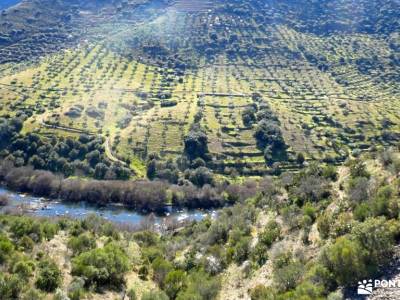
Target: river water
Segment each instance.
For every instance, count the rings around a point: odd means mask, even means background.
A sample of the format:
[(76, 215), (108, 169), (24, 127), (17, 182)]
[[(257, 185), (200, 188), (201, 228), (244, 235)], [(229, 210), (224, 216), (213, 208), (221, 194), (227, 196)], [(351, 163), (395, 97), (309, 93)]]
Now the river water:
[(138, 225), (150, 221), (157, 225), (164, 223), (167, 220), (174, 220), (178, 222), (194, 220), (198, 221), (208, 216), (215, 217), (216, 211), (177, 209), (171, 208), (169, 213), (160, 217), (151, 213), (151, 219), (149, 214), (141, 214), (120, 205), (110, 205), (103, 207), (99, 207), (83, 203), (78, 203), (74, 204), (61, 202), (56, 200), (48, 200), (44, 198), (40, 198), (12, 192), (0, 187), (0, 195), (7, 194), (11, 200), (9, 204), (1, 209), (0, 211), (13, 210), (22, 210), (30, 215), (45, 217), (58, 217), (65, 216), (80, 219), (85, 218), (87, 215), (94, 214), (98, 215), (111, 222), (132, 225)]

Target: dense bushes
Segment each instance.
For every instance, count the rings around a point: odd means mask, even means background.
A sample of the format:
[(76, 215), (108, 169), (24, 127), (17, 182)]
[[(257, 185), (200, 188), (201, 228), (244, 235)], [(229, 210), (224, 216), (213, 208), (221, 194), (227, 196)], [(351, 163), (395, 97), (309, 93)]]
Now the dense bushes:
[(214, 175), (211, 170), (205, 167), (199, 167), (193, 170), (187, 170), (185, 173), (185, 177), (196, 186), (202, 187), (207, 184), (211, 185), (214, 181)]
[(37, 287), (38, 288), (42, 290), (47, 292), (51, 292), (55, 291), (57, 287), (59, 287), (62, 281), (62, 276), (61, 272), (53, 261), (47, 260), (46, 260), (39, 263), (39, 273), (35, 283)]
[(176, 270), (169, 272), (165, 278), (164, 283), (164, 288), (166, 292), (170, 299), (176, 299), (176, 298), (180, 291), (185, 289), (186, 287), (186, 273), (181, 270)]
[(264, 152), (264, 156), (267, 164), (271, 166), (274, 162), (279, 161), (286, 160), (287, 156), (286, 149), (287, 147), (282, 134), (279, 121), (269, 106), (264, 104), (257, 113), (256, 118), (258, 122), (254, 135), (257, 142), (257, 146)]
[(205, 159), (207, 158), (208, 150), (208, 139), (206, 133), (198, 126), (193, 126), (192, 128), (184, 140), (184, 151), (190, 160), (193, 160), (197, 158), (201, 158)]
[(195, 272), (189, 276), (186, 290), (181, 293), (179, 293), (177, 298), (178, 300), (193, 299), (206, 300), (211, 299), (215, 299), (217, 295), (220, 288), (220, 281), (216, 278), (212, 278), (208, 275), (202, 272)]
[(151, 180), (158, 179), (166, 181), (173, 184), (177, 184), (180, 176), (180, 170), (177, 164), (170, 160), (164, 162), (159, 159), (158, 155), (154, 154), (150, 154), (147, 163), (147, 177)]
[[(339, 179), (335, 168), (312, 164), (298, 174), (282, 176), (282, 184), (289, 193), (289, 199), (279, 207), (279, 216), (287, 230), (295, 235), (301, 233), (300, 238), (305, 248), (286, 250), (286, 245), (292, 245), (290, 240), (280, 242), (274, 241), (274, 230), (264, 231), (258, 235), (259, 241), (252, 253), (252, 260), (259, 265), (263, 265), (269, 258), (273, 264), (274, 289), (259, 286), (251, 292), (252, 299), (324, 299), (339, 286), (350, 286), (364, 278), (375, 278), (385, 271), (393, 254), (393, 247), (399, 237), (399, 195), (398, 182), (387, 177), (382, 178), (371, 174), (363, 157), (346, 163), (350, 176), (342, 178), (336, 189), (332, 183)], [(316, 242), (310, 229), (315, 224), (321, 239), (317, 243), (323, 245), (318, 256), (311, 260), (304, 259), (308, 255), (313, 255)], [(330, 297), (341, 299), (340, 293), (332, 293)], [(271, 250), (266, 246), (273, 240), (273, 246)], [(341, 198), (337, 198), (338, 192), (343, 194)], [(269, 243), (261, 243), (263, 239)], [(391, 166), (390, 161), (386, 167)], [(307, 247), (313, 243), (312, 248)]]
[(8, 119), (0, 118), (0, 148), (8, 145), (13, 138), (19, 133), (22, 128), (23, 124), (23, 119), (18, 118)]
[(25, 236), (29, 236), (33, 241), (38, 242), (44, 239), (51, 239), (57, 233), (58, 229), (57, 224), (51, 223), (47, 221), (40, 222), (29, 218), (18, 218), (11, 223), (10, 230), (14, 237), (18, 238), (22, 238)]
[(359, 279), (368, 275), (368, 267), (366, 263), (367, 251), (362, 248), (360, 244), (356, 241), (349, 239), (349, 237), (344, 236), (337, 239), (334, 244), (328, 247), (323, 254), (323, 263), (332, 273), (336, 281), (340, 285), (351, 285)]
[(23, 287), (23, 281), (16, 275), (8, 275), (0, 273), (0, 294), (4, 300), (11, 300), (18, 299), (20, 294)]
[[(10, 188), (17, 191), (29, 193), (40, 196), (56, 198), (69, 202), (86, 202), (99, 205), (105, 205), (111, 203), (120, 203), (140, 211), (151, 211), (162, 212), (166, 209), (165, 205), (171, 203), (177, 206), (195, 208), (203, 208), (220, 207), (228, 203), (234, 203), (255, 195), (258, 189), (256, 184), (233, 185), (215, 184), (211, 175), (208, 170), (201, 167), (188, 173), (189, 178), (201, 188), (187, 182), (183, 185), (171, 185), (165, 182), (159, 181), (138, 180), (134, 181), (105, 181), (74, 179), (65, 179), (49, 172), (34, 170), (28, 167), (15, 168), (9, 162), (2, 162), (0, 166), (0, 179)], [(214, 186), (209, 185), (211, 182)]]
[(260, 235), (259, 238), (259, 242), (269, 247), (279, 238), (280, 238), (281, 232), (281, 226), (274, 220), (268, 222), (264, 230)]
[(14, 249), (14, 246), (12, 242), (5, 236), (0, 234), (0, 264), (4, 263), (10, 256), (12, 253)]
[(129, 269), (129, 260), (126, 254), (119, 246), (114, 243), (109, 243), (102, 248), (90, 250), (90, 251), (81, 253), (80, 255), (73, 259), (72, 266), (72, 274), (78, 276), (82, 276), (85, 280), (86, 285), (94, 285), (98, 287), (105, 286), (109, 286), (118, 288), (122, 284), (124, 283), (124, 275)]
[(68, 179), (63, 181), (60, 189), (59, 196), (62, 200), (70, 202), (80, 202), (84, 201), (95, 204), (101, 205), (105, 205), (109, 203), (121, 203), (126, 205), (139, 211), (164, 211), (167, 200), (167, 185), (161, 182), (137, 181), (124, 182), (122, 181), (115, 181), (111, 182), (105, 181), (87, 181)]
[(394, 240), (394, 233), (389, 226), (384, 217), (378, 218), (368, 218), (365, 222), (357, 224), (353, 229), (351, 233), (355, 240), (368, 252), (367, 261), (369, 268), (372, 272), (376, 272), (379, 267), (388, 263), (393, 252)]
[(131, 175), (131, 171), (120, 164), (110, 162), (105, 156), (104, 143), (103, 138), (86, 135), (82, 135), (76, 139), (68, 137), (67, 138), (59, 137), (46, 138), (33, 133), (24, 135), (18, 134), (22, 127), (22, 121), (19, 119), (7, 119), (0, 118), (0, 138), (2, 137), (0, 145), (0, 158), (7, 160), (19, 167), (29, 165), (36, 169), (48, 170), (54, 173), (59, 173), (66, 176), (77, 175), (93, 176), (99, 179), (108, 179), (112, 180), (119, 179), (123, 180), (128, 179)]
[(13, 265), (12, 270), (13, 273), (18, 275), (19, 277), (25, 281), (28, 281), (30, 276), (32, 276), (35, 269), (35, 263), (32, 261), (20, 260), (22, 261), (18, 261)]
[(93, 236), (92, 236), (88, 233), (83, 233), (76, 237), (72, 236), (68, 242), (68, 247), (72, 250), (74, 255), (78, 255), (82, 253), (83, 252), (90, 250), (96, 247), (96, 242)]
[(165, 162), (161, 161), (157, 155), (151, 154), (147, 163), (147, 176), (151, 181), (156, 179), (165, 181), (174, 184), (178, 184), (182, 185), (191, 183), (199, 187), (202, 187), (207, 184), (213, 185), (214, 181), (214, 175), (212, 171), (206, 167), (206, 163), (202, 158), (197, 158), (190, 162), (186, 157), (180, 157), (175, 163), (170, 159)]
[(242, 115), (242, 119), (243, 123), (246, 127), (250, 127), (255, 121), (256, 123), (255, 109), (252, 107), (250, 107), (243, 110)]
[(168, 300), (168, 297), (164, 292), (160, 291), (150, 291), (143, 294), (141, 300)]
[[(202, 197), (223, 203), (239, 203), (219, 210), (217, 218), (207, 217), (201, 221), (189, 223), (179, 229), (169, 230), (161, 226), (162, 234), (148, 230), (151, 226), (143, 224), (144, 231), (126, 232), (94, 215), (78, 221), (63, 219), (56, 223), (24, 217), (0, 216), (1, 230), (5, 232), (0, 234), (0, 264), (6, 274), (0, 276), (0, 289), (9, 295), (16, 293), (9, 282), (19, 285), (29, 282), (37, 282), (40, 277), (43, 284), (35, 284), (42, 290), (53, 289), (58, 285), (57, 276), (58, 272), (39, 248), (61, 228), (67, 236), (68, 248), (72, 250), (72, 263), (73, 283), (66, 289), (70, 299), (79, 299), (80, 295), (109, 288), (121, 289), (128, 272), (134, 272), (142, 280), (149, 280), (157, 285), (157, 290), (143, 292), (136, 290), (142, 299), (215, 299), (221, 286), (220, 280), (225, 269), (232, 264), (237, 264), (243, 277), (256, 278), (272, 265), (272, 273), (266, 278), (272, 281), (269, 287), (258, 286), (250, 292), (252, 299), (340, 299), (340, 292), (334, 292), (338, 287), (351, 285), (363, 278), (375, 278), (385, 271), (393, 254), (394, 246), (400, 239), (400, 224), (398, 219), (399, 181), (389, 173), (388, 177), (368, 176), (374, 188), (369, 188), (368, 200), (353, 201), (348, 184), (368, 171), (358, 166), (354, 172), (355, 177), (344, 177), (346, 168), (338, 174), (334, 168), (312, 164), (295, 174), (287, 174), (278, 178), (265, 178), (259, 182), (249, 181), (241, 185), (214, 184), (197, 188), (193, 185), (173, 186), (158, 182), (145, 182), (148, 189), (168, 187), (165, 192), (166, 201), (177, 203)], [(93, 189), (102, 193), (88, 192), (87, 197), (94, 200), (105, 194), (114, 199), (142, 193), (141, 198), (150, 197), (154, 191), (146, 193), (132, 186), (128, 190), (129, 182), (115, 182), (119, 192), (100, 185)], [(73, 182), (68, 191), (71, 195), (85, 183)], [(163, 225), (168, 226), (169, 219)], [(28, 292), (23, 289), (20, 294)]]
[(172, 264), (161, 257), (157, 257), (152, 263), (153, 275), (153, 279), (158, 285), (163, 286), (165, 278), (169, 272), (173, 270), (173, 268)]

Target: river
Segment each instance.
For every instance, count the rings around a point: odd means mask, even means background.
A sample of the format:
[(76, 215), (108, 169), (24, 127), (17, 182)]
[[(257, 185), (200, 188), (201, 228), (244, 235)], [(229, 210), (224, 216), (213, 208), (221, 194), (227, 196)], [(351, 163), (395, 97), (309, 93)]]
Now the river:
[(152, 218), (149, 218), (150, 214), (141, 214), (120, 205), (110, 205), (103, 207), (94, 206), (83, 202), (74, 204), (61, 202), (56, 200), (50, 200), (12, 192), (0, 187), (0, 195), (8, 195), (11, 201), (7, 206), (3, 207), (0, 211), (4, 213), (6, 211), (17, 211), (21, 210), (29, 215), (44, 217), (59, 217), (64, 216), (79, 219), (85, 218), (87, 215), (94, 214), (98, 215), (111, 222), (132, 225), (139, 225), (146, 221), (151, 220), (155, 225), (159, 225), (163, 223), (167, 220), (174, 220), (178, 222), (194, 220), (198, 221), (208, 216), (215, 217), (216, 211), (177, 209), (171, 208), (167, 214), (162, 216), (151, 214)]

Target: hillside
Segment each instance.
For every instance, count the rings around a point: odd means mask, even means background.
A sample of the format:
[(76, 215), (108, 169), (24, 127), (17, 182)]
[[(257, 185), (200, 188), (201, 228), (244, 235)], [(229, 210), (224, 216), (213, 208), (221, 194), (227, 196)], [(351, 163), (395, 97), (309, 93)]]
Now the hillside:
[[(2, 115), (25, 113), (29, 118), (25, 122), (25, 130), (47, 135), (50, 131), (42, 124), (49, 124), (97, 133), (108, 138), (114, 157), (128, 163), (136, 174), (142, 174), (150, 153), (157, 153), (163, 160), (179, 158), (184, 152), (184, 142), (192, 127), (198, 125), (206, 133), (209, 153), (207, 167), (220, 174), (262, 175), (275, 172), (277, 167), (283, 170), (296, 168), (296, 159), (299, 155), (308, 160), (325, 160), (339, 165), (351, 154), (365, 151), (372, 144), (389, 146), (399, 142), (400, 121), (398, 115), (399, 81), (399, 5), (397, 1), (305, 1), (133, 1), (60, 1), (48, 3), (41, 1), (26, 1), (2, 14), (0, 57), (2, 61), (1, 94), (4, 103), (0, 111)], [(267, 130), (273, 130), (283, 142), (277, 147), (274, 141), (260, 141)], [(59, 135), (69, 135), (63, 130), (49, 130)], [(272, 121), (271, 129), (261, 125)], [(265, 116), (264, 109), (271, 111)]]
[[(24, 216), (0, 215), (0, 293), (4, 299), (74, 299), (180, 299), (224, 300), (247, 299), (257, 300), (272, 299), (311, 299), (355, 299), (357, 281), (366, 278), (388, 278), (393, 271), (393, 257), (397, 257), (400, 234), (399, 212), (400, 170), (400, 155), (396, 148), (375, 152), (347, 162), (342, 168), (314, 164), (297, 174), (287, 173), (278, 178), (267, 177), (258, 181), (248, 182), (247, 186), (255, 190), (257, 195), (231, 207), (222, 209), (215, 218), (208, 217), (202, 221), (183, 224), (168, 218), (159, 226), (154, 226), (150, 218), (137, 228), (112, 224), (93, 215), (79, 221), (64, 218), (40, 219)], [(380, 295), (395, 300), (397, 289), (375, 289), (372, 299), (381, 299)], [(6, 198), (2, 197), (0, 203), (6, 203)], [(241, 194), (245, 190), (235, 190)]]
[[(23, 0), (16, 4), (0, 0), (0, 193), (11, 191), (22, 201), (13, 206), (14, 198), (0, 194), (0, 300), (50, 300), (108, 299), (138, 300), (321, 300), (357, 299), (356, 288), (359, 280), (398, 278), (400, 230), (400, 4), (398, 0)], [(104, 208), (111, 214), (122, 208), (126, 218), (138, 217), (137, 226), (107, 221)], [(397, 290), (375, 289), (371, 299), (397, 299)], [(78, 208), (89, 206), (99, 215), (89, 215), (85, 209), (68, 219), (68, 205)], [(49, 206), (57, 203), (66, 207), (42, 218)], [(196, 221), (187, 221), (192, 209), (200, 216)]]

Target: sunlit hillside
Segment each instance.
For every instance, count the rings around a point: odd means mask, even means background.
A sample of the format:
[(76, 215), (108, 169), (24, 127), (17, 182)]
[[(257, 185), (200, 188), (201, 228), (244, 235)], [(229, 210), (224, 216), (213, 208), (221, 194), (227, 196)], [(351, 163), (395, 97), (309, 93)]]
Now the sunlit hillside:
[[(282, 11), (285, 7), (282, 3), (249, 1), (233, 4), (189, 1), (132, 3), (111, 4), (94, 1), (83, 6), (67, 4), (72, 13), (63, 15), (66, 24), (45, 33), (33, 26), (39, 33), (25, 40), (11, 41), (1, 51), (13, 61), (21, 51), (19, 62), (3, 64), (1, 87), (3, 97), (2, 114), (22, 112), (30, 117), (25, 123), (25, 130), (46, 133), (50, 129), (43, 124), (49, 124), (72, 128), (108, 137), (115, 156), (140, 170), (150, 153), (156, 152), (166, 159), (179, 157), (183, 153), (184, 139), (194, 121), (194, 116), (201, 114), (200, 124), (207, 134), (212, 158), (211, 168), (219, 173), (228, 174), (234, 169), (245, 175), (266, 174), (275, 160), (290, 170), (297, 155), (301, 153), (308, 159), (319, 159), (340, 163), (351, 153), (366, 150), (372, 144), (390, 145), (398, 141), (399, 125), (398, 106), (399, 88), (397, 83), (399, 76), (398, 52), (399, 38), (395, 25), (391, 28), (369, 15), (370, 4), (360, 1), (360, 5), (366, 5), (366, 12), (354, 11), (355, 17), (343, 11), (341, 6), (321, 5), (320, 11), (295, 11), (296, 5), (289, 3), (287, 9), (293, 14), (293, 18), (284, 18)], [(266, 104), (277, 118), (287, 147), (288, 157), (283, 160), (279, 158), (268, 161), (254, 136), (258, 123), (245, 124), (242, 117), (246, 112)], [(29, 1), (20, 8), (11, 9), (4, 14), (11, 21), (15, 16), (31, 9)], [(35, 56), (36, 50), (29, 44), (43, 41), (47, 44), (38, 50), (49, 54), (44, 57), (42, 52), (32, 63), (26, 58)], [(304, 15), (314, 13), (328, 16), (326, 20), (306, 20)], [(328, 24), (334, 12), (341, 14), (342, 19)], [(385, 3), (390, 12), (394, 14), (395, 2)], [(56, 134), (69, 134), (64, 130), (52, 130)], [(329, 27), (324, 33), (318, 25)], [(55, 21), (59, 16), (49, 12)], [(54, 36), (54, 46), (48, 36)]]

